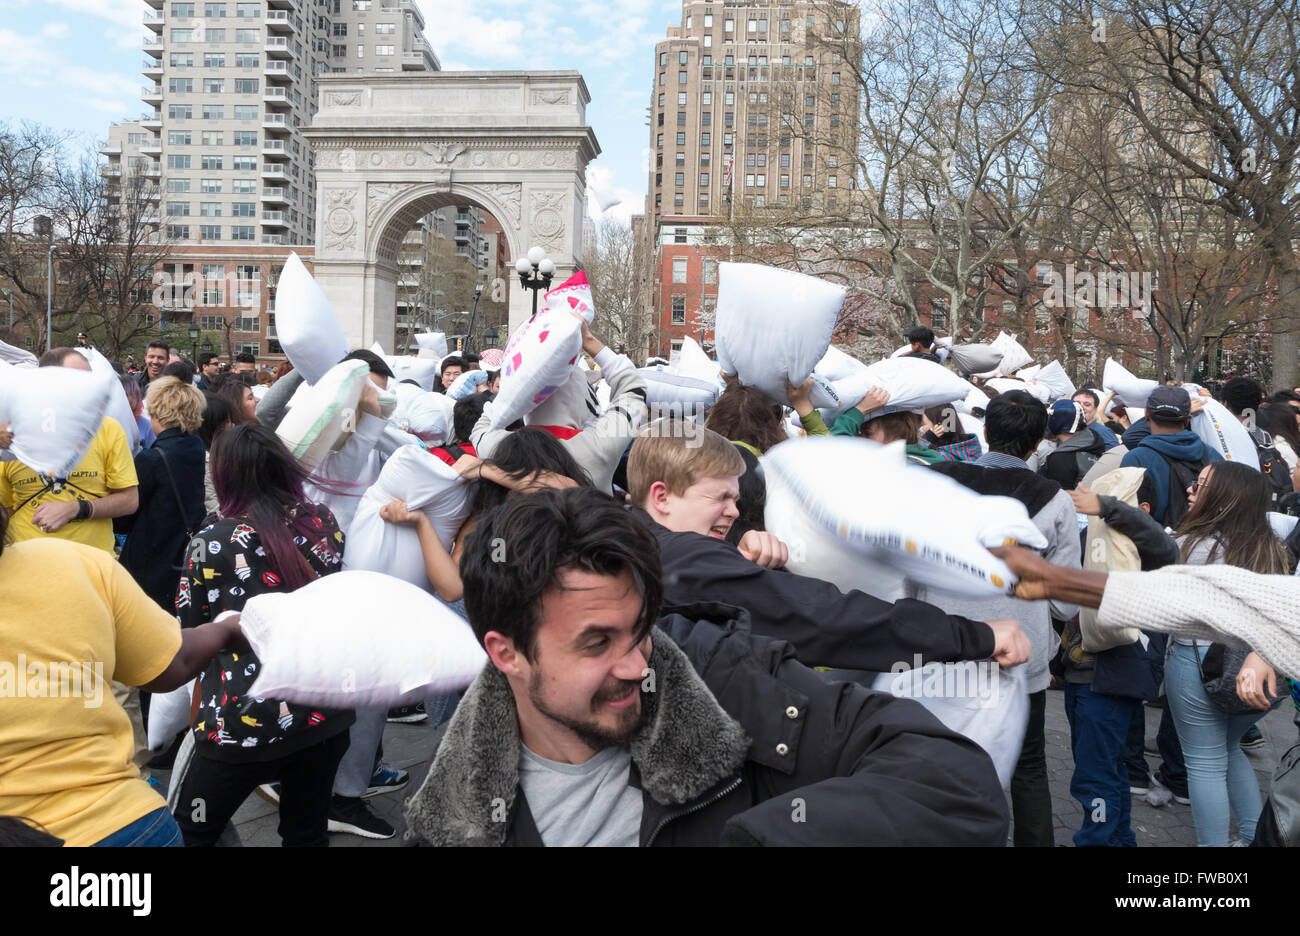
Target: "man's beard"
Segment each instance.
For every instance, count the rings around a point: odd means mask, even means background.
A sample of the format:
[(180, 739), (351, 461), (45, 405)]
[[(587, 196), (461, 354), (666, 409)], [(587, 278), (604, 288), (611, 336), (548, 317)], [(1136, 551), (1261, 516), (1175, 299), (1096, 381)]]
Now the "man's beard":
[[(616, 713), (620, 720), (616, 728), (608, 728), (595, 721), (579, 721), (554, 712), (547, 707), (540, 693), (541, 682), (539, 669), (534, 666), (529, 683), (529, 699), (539, 713), (570, 730), (581, 740), (595, 751), (627, 744), (643, 723), (645, 715), (644, 705), (636, 704)], [(629, 690), (640, 691), (640, 681), (619, 681), (614, 689), (603, 689), (592, 699), (593, 709), (600, 703), (623, 698)]]

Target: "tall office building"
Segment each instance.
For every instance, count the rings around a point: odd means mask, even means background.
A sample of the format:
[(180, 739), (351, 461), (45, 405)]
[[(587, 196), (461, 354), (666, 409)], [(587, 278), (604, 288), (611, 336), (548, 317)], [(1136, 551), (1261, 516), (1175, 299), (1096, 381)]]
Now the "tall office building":
[(158, 161), (152, 169), (161, 180), (165, 238), (177, 243), (307, 245), (314, 243), (315, 192), (313, 155), (299, 128), (310, 121), (316, 110), (316, 74), (334, 71), (372, 73), (439, 69), (439, 63), (422, 36), (423, 19), (411, 0), (231, 0), (227, 2), (147, 0), (144, 74), (155, 82), (141, 95), (155, 110), (141, 122), (152, 137), (142, 151)]
[(658, 341), (653, 353), (664, 355), (679, 346), (684, 335), (707, 339), (706, 324), (716, 303), (716, 261), (706, 243), (708, 225), (738, 209), (782, 209), (809, 215), (836, 208), (853, 188), (859, 105), (854, 66), (860, 54), (858, 6), (853, 3), (683, 0), (681, 25), (669, 26), (666, 39), (656, 44), (649, 115), (651, 161), (642, 248), (655, 271), (649, 304)]

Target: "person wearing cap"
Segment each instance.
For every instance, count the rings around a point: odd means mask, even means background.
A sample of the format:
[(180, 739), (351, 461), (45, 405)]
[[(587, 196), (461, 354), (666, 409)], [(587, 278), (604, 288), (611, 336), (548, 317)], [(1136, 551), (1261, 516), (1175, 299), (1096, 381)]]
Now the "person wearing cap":
[(1207, 445), (1188, 428), (1193, 409), (1190, 396), (1185, 388), (1161, 386), (1154, 389), (1148, 399), (1145, 414), (1149, 434), (1125, 454), (1121, 467), (1142, 467), (1151, 475), (1156, 485), (1157, 495), (1153, 516), (1159, 522), (1170, 525), (1180, 519), (1186, 508), (1186, 489), (1191, 483), (1183, 484), (1182, 477), (1195, 478), (1205, 463), (1224, 460), (1220, 453)]
[(1106, 444), (1094, 425), (1088, 423), (1085, 408), (1076, 400), (1062, 399), (1053, 404), (1048, 417), (1047, 435), (1056, 442), (1056, 449), (1044, 458), (1039, 469), (1040, 474), (1058, 483), (1065, 491), (1073, 490), (1106, 450)]

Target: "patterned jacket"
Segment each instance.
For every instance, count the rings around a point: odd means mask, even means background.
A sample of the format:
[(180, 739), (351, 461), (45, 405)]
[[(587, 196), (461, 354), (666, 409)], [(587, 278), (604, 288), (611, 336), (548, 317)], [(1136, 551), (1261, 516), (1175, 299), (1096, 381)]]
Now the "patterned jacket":
[[(193, 727), (197, 753), (214, 759), (245, 762), (278, 759), (348, 729), (355, 718), (352, 711), (327, 709), (253, 697), (248, 695), (261, 663), (253, 652), (222, 650), (200, 675), (201, 702)], [(190, 543), (186, 571), (181, 576), (175, 600), (176, 615), (182, 627), (194, 627), (211, 621), (225, 611), (240, 611), (250, 597), (284, 588), (280, 576), (271, 570), (256, 529), (240, 519), (217, 519), (198, 533)], [(319, 537), (295, 537), (301, 553), (318, 577), (340, 570), (344, 537), (328, 507), (307, 503), (297, 508), (311, 515)]]

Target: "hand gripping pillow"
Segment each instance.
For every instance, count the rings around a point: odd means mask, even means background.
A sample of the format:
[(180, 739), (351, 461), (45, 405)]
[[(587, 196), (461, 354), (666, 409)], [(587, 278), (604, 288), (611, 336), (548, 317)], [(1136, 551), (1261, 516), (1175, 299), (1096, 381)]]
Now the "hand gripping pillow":
[(104, 374), (59, 367), (32, 368), (0, 367), (0, 425), (11, 423), (13, 440), (9, 450), (14, 458), (41, 475), (65, 479), (82, 461), (108, 410), (114, 389), (122, 390), (116, 378)]
[(252, 696), (341, 709), (394, 707), (466, 688), (477, 676), (487, 658), (466, 622), (437, 599), (412, 584), (378, 572), (345, 570), (321, 578), (292, 592), (269, 593), (250, 598), (242, 611), (241, 628), (262, 666), (250, 691)]
[(109, 376), (114, 386), (106, 414), (116, 420), (122, 427), (126, 434), (133, 456), (141, 449), (139, 428), (132, 409), (120, 380), (107, 359), (103, 354), (93, 348), (78, 348), (77, 350), (88, 360), (94, 373), (99, 373)]
[(365, 383), (369, 380), (369, 366), (365, 361), (349, 360), (335, 365), (313, 385), (302, 388), (295, 396), (276, 432), (292, 454), (311, 471), (331, 452), (341, 448), (355, 428), (358, 416), (357, 409)]
[(562, 311), (580, 314), (589, 326), (594, 318), (594, 305), (591, 289), (584, 271), (580, 270), (563, 283), (544, 294), (544, 300), (547, 307), (560, 309)]
[(1013, 540), (1031, 548), (1045, 548), (1048, 544), (1019, 501), (1008, 497), (981, 496), (942, 475), (908, 463), (901, 442), (881, 447), (857, 438), (809, 437), (774, 446), (761, 459), (767, 483), (766, 526), (791, 549), (790, 570), (832, 581), (841, 588), (863, 588), (870, 571), (861, 560), (885, 564), (918, 583), (958, 595), (976, 596), (1009, 595), (1017, 581), (1005, 564), (986, 549)]
[(1034, 383), (1047, 388), (1050, 400), (1069, 399), (1074, 395), (1076, 388), (1066, 373), (1058, 360), (1054, 360), (1037, 371), (1031, 379)]
[(985, 372), (996, 371), (1002, 360), (1002, 351), (988, 344), (972, 344), (952, 347), (950, 354), (950, 359), (960, 374), (967, 375)]
[(425, 359), (432, 357), (440, 359), (448, 355), (448, 347), (445, 333), (439, 332), (431, 332), (427, 333), (419, 333), (414, 336), (419, 350), (418, 356)]
[(489, 374), (484, 370), (471, 370), (463, 373), (457, 378), (453, 382), (446, 392), (446, 396), (454, 402), (479, 392), (477, 388), (488, 380)]
[(581, 320), (573, 315), (558, 309), (545, 308), (511, 335), (504, 352), (498, 397), (491, 403), (492, 427), (501, 429), (524, 417), (568, 381), (582, 349)]
[(720, 264), (715, 336), (719, 363), (725, 372), (737, 375), (743, 384), (759, 387), (774, 403), (787, 404), (786, 380), (798, 387), (813, 371), (826, 352), (846, 294), (845, 288), (814, 277), (761, 265), (724, 262)]
[(395, 500), (404, 500), (410, 509), (423, 511), (428, 515), (439, 540), (450, 553), (457, 534), (469, 512), (473, 488), (451, 466), (419, 447), (406, 446), (399, 449), (388, 459), (375, 482), (362, 496), (347, 532), (344, 568), (381, 571), (432, 592), (418, 535), (415, 527), (392, 524), (380, 517), (380, 508)]
[(322, 290), (294, 251), (285, 264), (278, 281), (276, 301), (276, 327), (278, 339), (286, 355), (308, 384), (314, 384), (350, 352), (342, 329)]
[[(818, 365), (816, 375), (828, 379), (839, 399), (839, 405), (822, 410), (823, 419), (831, 426), (841, 413), (859, 402), (871, 388), (880, 387), (890, 393), (890, 400), (881, 413), (919, 410), (964, 399), (971, 390), (970, 384), (943, 366), (921, 358), (911, 357), (890, 358), (865, 366), (832, 347)], [(831, 374), (847, 374), (836, 379)]]

